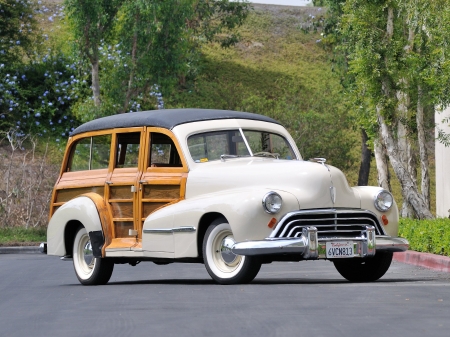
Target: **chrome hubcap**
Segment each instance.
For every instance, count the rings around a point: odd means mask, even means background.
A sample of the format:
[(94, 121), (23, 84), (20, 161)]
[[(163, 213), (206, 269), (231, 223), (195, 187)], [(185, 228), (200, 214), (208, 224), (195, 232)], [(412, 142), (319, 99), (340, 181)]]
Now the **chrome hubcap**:
[(90, 240), (88, 240), (85, 244), (83, 250), (84, 260), (87, 265), (90, 266), (93, 264), (94, 260), (93, 252), (92, 250), (92, 246)]
[(222, 240), (221, 244), (220, 253), (222, 258), (225, 263), (229, 265), (236, 261), (237, 257), (237, 255), (232, 252), (232, 248), (235, 243), (234, 239), (232, 237), (228, 236)]

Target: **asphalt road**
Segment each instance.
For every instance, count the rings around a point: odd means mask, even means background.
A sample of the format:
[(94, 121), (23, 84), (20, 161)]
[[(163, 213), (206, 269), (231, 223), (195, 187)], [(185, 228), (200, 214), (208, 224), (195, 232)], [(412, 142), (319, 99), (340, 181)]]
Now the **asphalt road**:
[(202, 265), (178, 264), (159, 266), (147, 262), (135, 266), (117, 265), (109, 285), (93, 287), (80, 286), (74, 274), (72, 263), (60, 261), (57, 257), (41, 255), (0, 254), (0, 336), (109, 336), (238, 336), (312, 336), (316, 337), (359, 336), (448, 336), (450, 329), (450, 273), (441, 273), (394, 262), (387, 274), (379, 281), (369, 284), (352, 284), (344, 280), (327, 261), (312, 261), (297, 263), (277, 263), (263, 266), (257, 278), (249, 285), (223, 286), (214, 284)]

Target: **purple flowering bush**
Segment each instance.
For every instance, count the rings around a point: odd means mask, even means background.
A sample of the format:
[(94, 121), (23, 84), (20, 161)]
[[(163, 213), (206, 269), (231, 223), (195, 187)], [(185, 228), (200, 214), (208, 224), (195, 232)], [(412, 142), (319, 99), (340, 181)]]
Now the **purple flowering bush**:
[(0, 129), (6, 130), (12, 128), (25, 134), (31, 133), (41, 136), (49, 135), (56, 141), (61, 137), (66, 139), (71, 130), (79, 124), (75, 117), (71, 113), (71, 106), (81, 97), (89, 92), (89, 84), (86, 80), (84, 74), (80, 74), (77, 61), (70, 57), (60, 54), (52, 55), (47, 54), (26, 64), (20, 64), (13, 68), (7, 68), (4, 64), (0, 64), (0, 92), (4, 93), (0, 96)]

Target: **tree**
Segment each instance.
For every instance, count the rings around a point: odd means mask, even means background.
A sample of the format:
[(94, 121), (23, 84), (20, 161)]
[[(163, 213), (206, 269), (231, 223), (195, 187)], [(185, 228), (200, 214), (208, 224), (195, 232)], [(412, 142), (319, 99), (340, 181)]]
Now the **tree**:
[[(337, 19), (338, 34), (341, 38), (339, 42), (348, 53), (348, 65), (349, 73), (354, 79), (349, 95), (355, 106), (363, 106), (366, 111), (362, 121), (367, 124), (377, 124), (379, 132), (381, 145), (385, 147), (391, 164), (401, 184), (404, 201), (420, 219), (433, 217), (429, 209), (429, 188), (428, 167), (424, 133), (423, 114), (425, 108), (448, 104), (449, 63), (448, 47), (450, 4), (448, 0), (427, 1), (423, 0), (384, 0), (376, 1), (348, 0), (340, 6), (341, 14)], [(421, 193), (416, 182), (416, 167), (412, 156), (416, 141), (419, 149), (422, 175)]]
[[(107, 106), (112, 108), (102, 109), (102, 114), (110, 114), (113, 109), (118, 112), (127, 112), (131, 110), (151, 106), (146, 94), (156, 87), (164, 93), (171, 92), (177, 83), (184, 85), (187, 75), (195, 73), (196, 63), (203, 43), (219, 40), (223, 46), (229, 46), (236, 42), (239, 37), (231, 30), (244, 22), (250, 5), (245, 1), (230, 2), (226, 0), (124, 0), (87, 2), (82, 0), (66, 0), (74, 32), (83, 53), (92, 63), (92, 84), (95, 106), (100, 107), (100, 93), (99, 72), (105, 73), (103, 93), (107, 99)], [(88, 114), (82, 106), (78, 115), (85, 119)], [(101, 61), (102, 69), (98, 68)]]
[(124, 0), (65, 0), (67, 16), (73, 28), (73, 32), (82, 55), (88, 59), (91, 65), (92, 79), (92, 86), (94, 105), (99, 108), (101, 102), (100, 97), (99, 59), (99, 47), (102, 41), (111, 36), (112, 31), (116, 18), (117, 13), (121, 5)]
[(110, 88), (115, 88), (114, 96), (119, 97), (123, 105), (121, 111), (125, 112), (129, 111), (130, 100), (149, 90), (156, 83), (167, 89), (177, 83), (178, 78), (185, 75), (188, 67), (189, 55), (191, 51), (190, 32), (185, 23), (193, 14), (193, 7), (192, 0), (158, 0), (154, 1), (132, 0), (125, 2), (120, 11), (120, 19), (117, 30), (117, 47), (121, 49), (124, 55), (121, 61), (125, 67), (116, 67)]
[(35, 7), (33, 2), (22, 0), (23, 1), (9, 0), (0, 0), (0, 64), (11, 67), (11, 65), (18, 62), (21, 63), (23, 56), (27, 56), (31, 57), (31, 53), (35, 50), (36, 30), (36, 21), (34, 15), (34, 11)]

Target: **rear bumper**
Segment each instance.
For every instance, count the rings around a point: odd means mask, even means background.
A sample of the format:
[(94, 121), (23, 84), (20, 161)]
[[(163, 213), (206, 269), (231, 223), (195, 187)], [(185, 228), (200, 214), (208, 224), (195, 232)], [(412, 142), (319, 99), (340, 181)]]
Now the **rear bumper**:
[(258, 241), (249, 241), (236, 243), (232, 248), (233, 253), (240, 255), (252, 256), (286, 254), (301, 255), (303, 259), (326, 259), (326, 241), (341, 242), (352, 241), (354, 246), (354, 257), (367, 257), (374, 256), (376, 252), (403, 252), (407, 250), (409, 246), (408, 240), (402, 238), (379, 235), (375, 236), (375, 229), (371, 226), (367, 226), (366, 235), (359, 237), (347, 238), (349, 237), (318, 238), (316, 227), (310, 227), (304, 228), (301, 237), (295, 238), (268, 238)]

